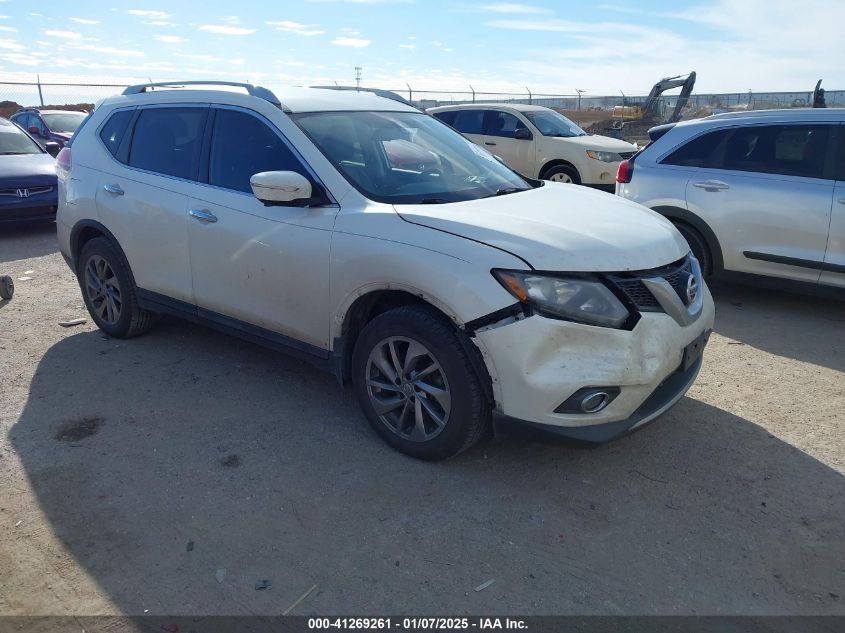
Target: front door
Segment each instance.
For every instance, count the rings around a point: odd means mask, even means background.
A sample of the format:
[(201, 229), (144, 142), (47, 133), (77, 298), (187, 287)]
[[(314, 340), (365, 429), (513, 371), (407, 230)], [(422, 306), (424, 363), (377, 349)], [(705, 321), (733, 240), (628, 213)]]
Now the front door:
[(516, 131), (523, 129), (528, 132), (528, 126), (514, 114), (498, 110), (488, 110), (485, 119), (485, 128), (484, 145), (489, 151), (498, 156), (512, 169), (527, 177), (536, 177), (535, 143), (533, 138), (515, 138)]
[(214, 110), (203, 184), (196, 184), (187, 209), (189, 242), (194, 294), (201, 315), (222, 319), (226, 325), (241, 327), (245, 323), (324, 349), (329, 349), (329, 259), (333, 222), (338, 209), (336, 205), (313, 207), (266, 206), (253, 196), (249, 182), (251, 175), (267, 171), (296, 171), (314, 182), (314, 178), (275, 126), (255, 113), (239, 109), (221, 107)]

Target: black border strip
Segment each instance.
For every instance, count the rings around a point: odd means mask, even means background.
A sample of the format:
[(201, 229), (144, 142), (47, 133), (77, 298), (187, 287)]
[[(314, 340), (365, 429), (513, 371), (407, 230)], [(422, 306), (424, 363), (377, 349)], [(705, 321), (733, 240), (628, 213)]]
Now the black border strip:
[(845, 273), (845, 265), (834, 264), (810, 260), (750, 251), (743, 251), (743, 255), (748, 259), (764, 261), (817, 270), (829, 272)]

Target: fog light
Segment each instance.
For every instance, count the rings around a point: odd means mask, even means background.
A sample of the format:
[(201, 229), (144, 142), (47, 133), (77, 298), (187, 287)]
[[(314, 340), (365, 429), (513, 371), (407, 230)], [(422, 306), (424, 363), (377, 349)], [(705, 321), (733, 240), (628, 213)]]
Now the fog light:
[(592, 414), (600, 412), (604, 409), (619, 395), (620, 391), (619, 387), (590, 387), (580, 389), (555, 409), (555, 413), (582, 414)]

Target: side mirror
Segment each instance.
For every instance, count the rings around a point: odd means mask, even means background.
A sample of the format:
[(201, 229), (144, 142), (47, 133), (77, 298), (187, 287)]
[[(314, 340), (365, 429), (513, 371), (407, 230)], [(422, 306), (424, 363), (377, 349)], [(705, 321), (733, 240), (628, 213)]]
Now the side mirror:
[(310, 181), (298, 173), (290, 171), (272, 171), (257, 173), (250, 178), (250, 184), (256, 198), (267, 206), (295, 206), (302, 205), (312, 198), (312, 187)]
[(55, 158), (61, 149), (57, 142), (49, 141), (45, 143), (44, 147), (47, 152)]
[(525, 128), (517, 128), (514, 133), (514, 138), (521, 140), (529, 140), (533, 139), (533, 135), (529, 129)]

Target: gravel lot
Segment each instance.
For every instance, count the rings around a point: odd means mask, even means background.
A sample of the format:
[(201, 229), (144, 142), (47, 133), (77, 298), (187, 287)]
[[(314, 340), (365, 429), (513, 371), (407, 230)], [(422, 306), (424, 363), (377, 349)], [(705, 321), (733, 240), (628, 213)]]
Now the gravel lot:
[(194, 325), (166, 319), (149, 335), (129, 341), (107, 340), (90, 323), (64, 329), (57, 322), (87, 316), (74, 278), (58, 253), (53, 227), (1, 229), (0, 273), (20, 278), (14, 300), (0, 304), (0, 614), (280, 614), (316, 584), (292, 613), (737, 614), (845, 614), (845, 303), (725, 283), (716, 285), (717, 323), (697, 385), (669, 414), (640, 432), (592, 450), (511, 432), (443, 464), (418, 463), (387, 448), (365, 423), (350, 392), (309, 365)]

